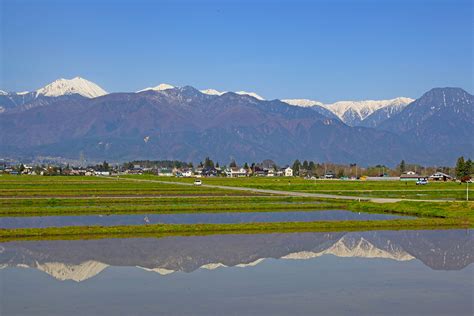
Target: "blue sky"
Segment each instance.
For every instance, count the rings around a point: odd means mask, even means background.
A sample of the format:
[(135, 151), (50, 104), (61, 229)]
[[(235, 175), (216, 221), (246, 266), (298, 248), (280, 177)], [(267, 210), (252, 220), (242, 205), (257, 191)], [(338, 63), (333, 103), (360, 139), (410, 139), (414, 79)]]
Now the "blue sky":
[(473, 84), (473, 1), (420, 1), (189, 1), (42, 1), (0, 0), (1, 28), (0, 89), (13, 91), (34, 90), (60, 77), (69, 78), (80, 76), (95, 82), (108, 91), (133, 91), (164, 82), (176, 85), (191, 85), (199, 89), (240, 90), (254, 91), (267, 98), (307, 98), (329, 102), (346, 99), (374, 99), (400, 96), (417, 97), (432, 87), (453, 86), (461, 87), (472, 93)]

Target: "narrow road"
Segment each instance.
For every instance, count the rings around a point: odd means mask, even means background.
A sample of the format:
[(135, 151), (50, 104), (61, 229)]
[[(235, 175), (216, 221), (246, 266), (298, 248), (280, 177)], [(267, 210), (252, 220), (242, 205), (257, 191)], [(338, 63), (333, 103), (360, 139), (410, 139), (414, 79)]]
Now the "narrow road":
[[(267, 189), (263, 189), (244, 187), (239, 187), (216, 185), (206, 184), (202, 184), (201, 187), (221, 189), (230, 190), (252, 192), (269, 194), (302, 197), (324, 198), (331, 199), (349, 200), (364, 201), (369, 201), (377, 203), (393, 203), (403, 201), (414, 201), (437, 202), (448, 202), (445, 200), (423, 200), (409, 199), (387, 198), (360, 197), (356, 196), (345, 196), (328, 194), (312, 193), (292, 191), (273, 190)], [(145, 179), (124, 178), (118, 177), (123, 180), (143, 182), (152, 182), (164, 184), (179, 185), (190, 186), (194, 186), (194, 184), (190, 183)]]

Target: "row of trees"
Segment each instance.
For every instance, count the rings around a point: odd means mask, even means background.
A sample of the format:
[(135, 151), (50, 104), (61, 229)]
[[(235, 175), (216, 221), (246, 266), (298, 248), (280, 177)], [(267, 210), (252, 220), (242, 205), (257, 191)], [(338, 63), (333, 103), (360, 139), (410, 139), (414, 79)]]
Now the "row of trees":
[[(422, 175), (429, 175), (439, 171), (450, 175), (462, 180), (470, 177), (474, 172), (474, 165), (471, 159), (466, 159), (463, 157), (459, 157), (454, 168), (449, 166), (435, 167), (433, 166), (429, 167), (407, 163), (403, 159), (395, 168), (391, 168), (384, 165), (379, 165), (367, 167), (361, 167), (354, 163), (350, 164), (319, 163), (312, 161), (305, 160), (302, 162), (296, 159), (291, 166), (295, 176), (314, 176), (321, 177), (327, 174), (331, 174), (338, 178), (343, 177), (356, 177), (364, 175), (371, 176), (398, 176), (408, 171), (413, 171)], [(189, 163), (175, 160), (159, 160), (155, 161), (147, 160), (138, 160), (129, 162), (123, 164), (121, 168), (132, 169), (136, 165), (148, 168), (193, 168), (193, 163)], [(69, 165), (64, 166), (44, 165), (37, 165), (32, 169), (37, 173), (42, 172), (46, 174), (62, 174), (63, 171), (70, 169)], [(244, 163), (243, 168), (254, 171), (264, 168), (277, 170), (281, 167), (271, 160), (265, 160), (260, 163)], [(219, 162), (215, 162), (207, 156), (203, 162), (199, 162), (199, 167), (206, 168), (220, 168)], [(105, 160), (103, 163), (88, 167), (100, 171), (110, 171), (114, 168)], [(22, 164), (12, 168), (21, 173), (26, 167)], [(233, 168), (238, 166), (235, 160), (231, 160), (228, 166)], [(222, 169), (227, 167), (225, 164)]]
[(465, 160), (463, 156), (462, 156), (458, 158), (455, 169), (455, 173), (457, 178), (463, 180), (466, 178), (469, 178), (471, 174), (474, 174), (474, 166), (471, 160), (472, 159)]
[(178, 168), (187, 168), (185, 167), (193, 168), (193, 164), (181, 161), (175, 160), (136, 160), (128, 162), (127, 162), (123, 164), (123, 168), (128, 169), (133, 169), (135, 165), (138, 165), (144, 168), (171, 168), (169, 169)]
[[(469, 159), (465, 161), (463, 157), (460, 157), (455, 168), (448, 166), (424, 166), (417, 164), (408, 163), (403, 160), (395, 168), (391, 168), (385, 165), (378, 165), (366, 167), (359, 166), (355, 163), (349, 164), (319, 163), (309, 160), (301, 161), (297, 159), (290, 166), (293, 170), (294, 175), (299, 176), (323, 176), (326, 174), (332, 174), (336, 177), (357, 177), (362, 175), (373, 176), (399, 176), (408, 171), (413, 171), (422, 175), (429, 175), (437, 172), (441, 172), (460, 178), (468, 176), (474, 173), (472, 161)], [(267, 168), (272, 168), (276, 170), (280, 168), (277, 164), (270, 160), (267, 160), (262, 163), (252, 163), (249, 167), (249, 163), (244, 163), (243, 168), (255, 171), (255, 169), (264, 166)], [(198, 165), (201, 167), (219, 167), (219, 162), (215, 163), (207, 156), (205, 160)], [(234, 159), (229, 163), (229, 167), (238, 167)]]
[[(458, 157), (455, 168), (447, 166), (424, 166), (417, 164), (406, 163), (403, 159), (395, 168), (391, 168), (385, 165), (378, 165), (366, 167), (361, 167), (354, 163), (350, 164), (319, 163), (312, 161), (305, 160), (302, 162), (296, 159), (291, 166), (295, 176), (323, 176), (326, 174), (332, 174), (336, 177), (357, 177), (362, 175), (373, 176), (398, 176), (408, 171), (413, 171), (419, 174), (425, 175), (434, 173), (438, 171), (454, 176), (459, 179), (469, 176), (474, 173), (474, 165), (470, 159), (465, 160), (464, 157)], [(152, 167), (184, 168), (186, 167), (193, 168), (193, 164), (179, 161), (172, 161), (168, 160), (160, 161), (150, 161), (135, 161), (124, 164), (125, 167), (133, 168), (134, 165), (138, 164), (145, 167)], [(262, 163), (252, 163), (251, 165), (244, 163), (243, 168), (255, 171), (256, 168), (262, 168), (263, 166), (277, 170), (279, 167), (272, 160), (267, 160)], [(206, 157), (203, 162), (201, 161), (198, 166), (202, 168), (220, 168), (219, 162), (214, 162), (210, 157)], [(108, 170), (108, 164), (104, 161), (103, 165), (97, 165), (95, 169), (102, 170)], [(238, 167), (236, 160), (231, 160), (228, 166), (231, 167)], [(224, 165), (223, 168), (228, 167)]]

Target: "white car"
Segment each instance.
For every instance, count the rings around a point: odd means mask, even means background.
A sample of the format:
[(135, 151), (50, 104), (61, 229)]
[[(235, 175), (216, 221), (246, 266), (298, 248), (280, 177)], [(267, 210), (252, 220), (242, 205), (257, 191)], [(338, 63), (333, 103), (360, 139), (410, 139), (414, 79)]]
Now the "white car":
[(419, 180), (416, 182), (416, 185), (424, 185), (428, 184), (428, 181), (423, 179)]
[(199, 179), (195, 179), (194, 181), (194, 185), (198, 186), (202, 185), (202, 181)]

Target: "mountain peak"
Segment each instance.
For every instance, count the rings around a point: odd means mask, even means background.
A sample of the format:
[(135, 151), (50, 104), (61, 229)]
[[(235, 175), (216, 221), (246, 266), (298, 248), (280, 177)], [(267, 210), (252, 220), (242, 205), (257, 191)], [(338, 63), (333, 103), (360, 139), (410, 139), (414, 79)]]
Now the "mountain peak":
[[(472, 134), (472, 126), (474, 111), (474, 96), (460, 88), (446, 87), (448, 88), (435, 88), (430, 90), (413, 102), (397, 115), (386, 121), (380, 127), (383, 129), (397, 133), (409, 133), (420, 139), (423, 134), (425, 144), (432, 144), (432, 147), (439, 146), (442, 142), (446, 142), (446, 135), (450, 135), (454, 133), (459, 133), (457, 137), (453, 137), (448, 143), (460, 142), (459, 148), (472, 148), (473, 140), (472, 136), (464, 137)], [(443, 121), (443, 124), (435, 124), (434, 122)], [(461, 132), (466, 130), (466, 136)]]
[(200, 90), (201, 93), (209, 95), (217, 95), (219, 96), (225, 94), (223, 93), (227, 93), (225, 91), (223, 92), (217, 90), (210, 88), (212, 89), (208, 89)]
[(162, 91), (166, 90), (173, 89), (176, 87), (174, 86), (169, 84), (163, 83), (160, 84), (154, 87), (148, 87), (144, 89), (137, 91), (137, 93), (151, 90), (156, 91)]
[(247, 95), (255, 98), (262, 101), (265, 100), (263, 97), (254, 92), (240, 91), (236, 91), (238, 92), (234, 92), (237, 94), (242, 95)]
[(422, 96), (420, 99), (425, 98), (438, 97), (436, 96), (452, 97), (457, 98), (461, 97), (468, 98), (473, 96), (468, 93), (468, 92), (461, 88), (453, 87), (437, 87), (439, 88), (434, 88), (428, 91), (424, 94)]
[(72, 79), (67, 79), (61, 78), (51, 83), (40, 89), (36, 90), (36, 96), (42, 95), (46, 96), (55, 97), (64, 95), (79, 94), (85, 97), (89, 98), (93, 98), (107, 94), (107, 92), (100, 87), (94, 83), (80, 77), (76, 77)]

